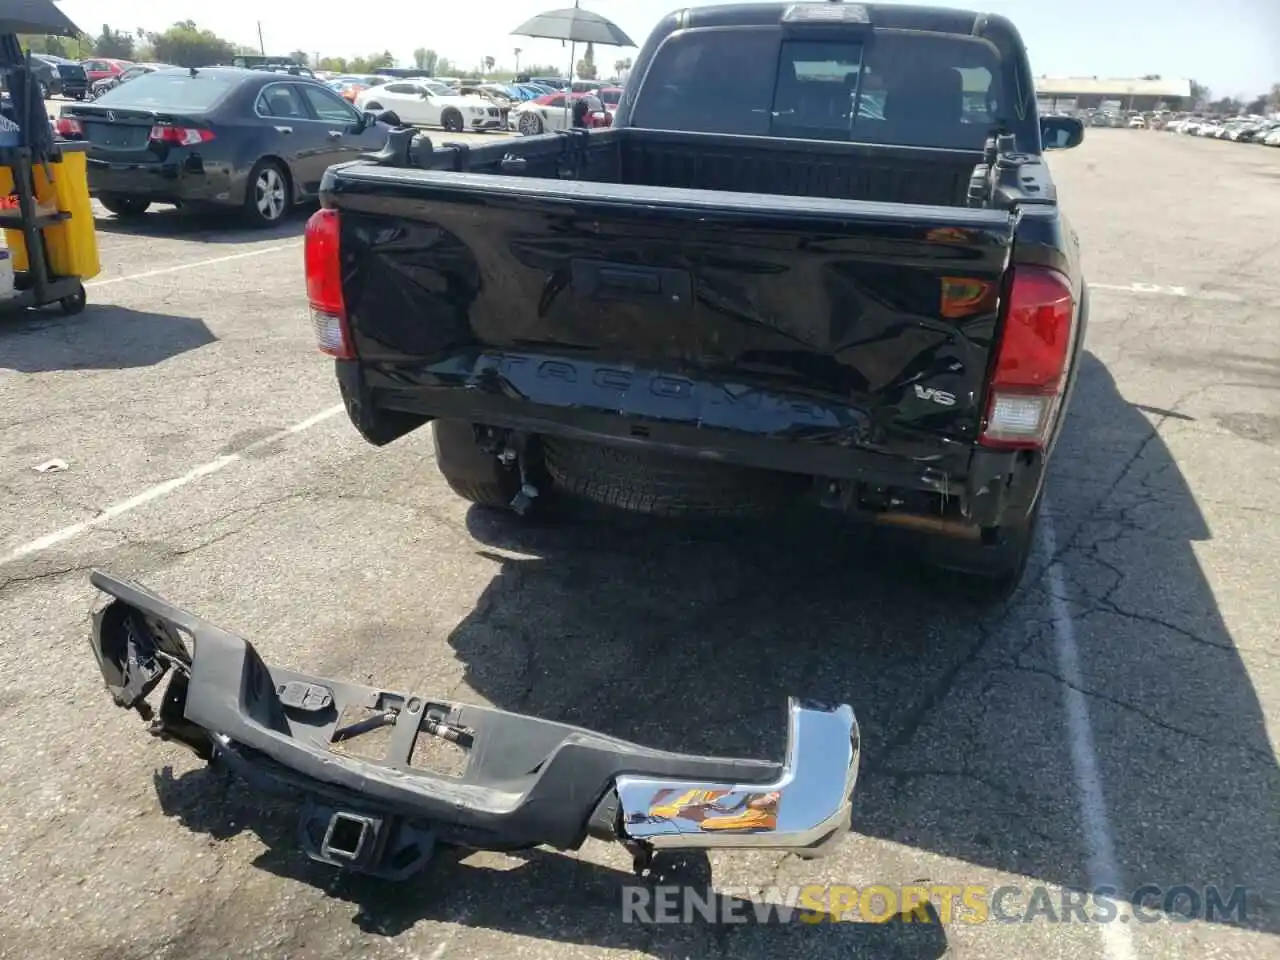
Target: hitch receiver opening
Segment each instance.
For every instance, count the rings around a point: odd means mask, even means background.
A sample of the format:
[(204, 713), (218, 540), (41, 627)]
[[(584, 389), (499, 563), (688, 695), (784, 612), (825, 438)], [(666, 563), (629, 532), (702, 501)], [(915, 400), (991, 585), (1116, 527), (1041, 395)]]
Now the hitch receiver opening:
[(348, 861), (358, 864), (375, 846), (380, 824), (372, 818), (356, 814), (340, 811), (332, 814), (321, 845), (321, 852), (327, 859)]

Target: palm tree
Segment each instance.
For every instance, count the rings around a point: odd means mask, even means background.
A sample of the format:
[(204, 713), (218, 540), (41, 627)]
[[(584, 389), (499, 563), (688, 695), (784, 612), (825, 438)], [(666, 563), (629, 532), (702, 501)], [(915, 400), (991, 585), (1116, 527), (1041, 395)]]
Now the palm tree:
[(515, 66), (515, 71), (518, 75), (519, 71), (519, 61), (522, 50), (521, 48), (514, 48)]

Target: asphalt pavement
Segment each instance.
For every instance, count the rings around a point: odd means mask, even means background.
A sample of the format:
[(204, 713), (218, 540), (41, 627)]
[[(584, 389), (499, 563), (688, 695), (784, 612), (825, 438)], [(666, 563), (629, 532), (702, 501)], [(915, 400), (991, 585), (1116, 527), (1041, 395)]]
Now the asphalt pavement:
[[(331, 366), (313, 348), (302, 284), (301, 216), (266, 234), (161, 208), (136, 225), (98, 219), (103, 270), (80, 317), (48, 312), (0, 320), (0, 956), (35, 960), (240, 957), (375, 958), (659, 958), (863, 957), (884, 960), (1257, 958), (1280, 955), (1279, 613), (1280, 455), (1280, 151), (1143, 131), (1091, 130), (1081, 148), (1053, 157), (1063, 202), (1080, 236), (1092, 289), (1087, 354), (1052, 476), (1033, 572), (1007, 608), (983, 615), (899, 558), (872, 553), (831, 523), (705, 532), (621, 522), (529, 527), (467, 507), (439, 479), (426, 429), (379, 450), (365, 445), (340, 412)], [(713, 883), (725, 901), (777, 902), (791, 885), (1014, 887), (1000, 911), (1031, 922), (976, 922), (956, 909), (945, 923), (623, 923), (630, 857), (594, 840), (577, 853), (443, 855), (409, 886), (337, 878), (295, 849), (295, 810), (212, 774), (179, 748), (149, 738), (137, 716), (112, 708), (86, 645), (93, 566), (135, 579), (213, 622), (251, 638), (268, 660), (328, 675), (479, 702), (575, 723), (664, 748), (778, 758), (788, 694), (852, 703), (862, 724), (865, 752), (851, 835), (832, 856), (814, 862), (760, 853), (716, 853), (672, 868), (682, 884)], [(1067, 890), (1158, 887), (1166, 908), (1106, 923), (1052, 922)], [(1244, 916), (1204, 917), (1208, 888), (1248, 887)]]

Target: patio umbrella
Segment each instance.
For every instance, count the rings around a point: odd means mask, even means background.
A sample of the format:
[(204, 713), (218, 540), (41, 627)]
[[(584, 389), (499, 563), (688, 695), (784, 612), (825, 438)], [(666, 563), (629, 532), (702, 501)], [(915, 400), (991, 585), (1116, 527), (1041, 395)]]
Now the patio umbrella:
[[(548, 11), (534, 17), (512, 31), (512, 35), (557, 40), (570, 43), (570, 65), (568, 75), (572, 85), (577, 43), (625, 47), (635, 47), (634, 43), (616, 24), (597, 13), (581, 9), (576, 2), (574, 7)], [(566, 95), (565, 108), (567, 114), (570, 98)]]
[(82, 32), (51, 0), (0, 0), (0, 34), (29, 34), (74, 37)]
[(574, 43), (590, 43), (609, 46), (634, 47), (634, 43), (616, 24), (599, 14), (576, 7), (545, 12), (534, 17), (512, 31), (512, 35), (558, 40)]
[[(0, 0), (0, 67), (10, 69), (27, 62), (17, 35), (28, 34), (76, 37), (82, 32), (51, 0)], [(53, 137), (45, 107), (38, 93), (38, 86), (28, 66), (26, 70), (9, 72), (7, 82), (12, 106), (19, 124), (23, 129), (24, 142), (38, 159), (46, 156), (53, 143)]]

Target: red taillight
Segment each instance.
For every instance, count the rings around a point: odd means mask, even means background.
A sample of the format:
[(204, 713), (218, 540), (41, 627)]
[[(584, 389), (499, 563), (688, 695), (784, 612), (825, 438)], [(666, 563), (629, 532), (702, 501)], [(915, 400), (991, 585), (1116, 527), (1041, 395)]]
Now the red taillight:
[(149, 140), (183, 146), (194, 146), (211, 141), (214, 137), (213, 133), (206, 129), (163, 124), (153, 126), (150, 131)]
[(342, 286), (340, 251), (340, 223), (338, 210), (322, 209), (311, 216), (306, 225), (304, 236), (304, 256), (307, 292), (318, 348), (324, 353), (340, 359), (354, 359)]
[(83, 136), (83, 127), (79, 121), (70, 117), (60, 116), (55, 123), (55, 131), (57, 135), (67, 139), (75, 138), (79, 138)]
[(1068, 279), (1056, 271), (1042, 267), (1022, 266), (1014, 268), (1002, 333), (990, 389), (986, 421), (980, 441), (983, 446), (1005, 449), (1037, 449), (1046, 445), (1063, 392), (1075, 334), (1075, 302)]

